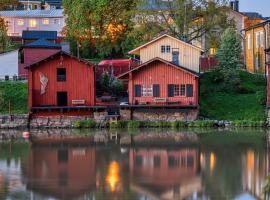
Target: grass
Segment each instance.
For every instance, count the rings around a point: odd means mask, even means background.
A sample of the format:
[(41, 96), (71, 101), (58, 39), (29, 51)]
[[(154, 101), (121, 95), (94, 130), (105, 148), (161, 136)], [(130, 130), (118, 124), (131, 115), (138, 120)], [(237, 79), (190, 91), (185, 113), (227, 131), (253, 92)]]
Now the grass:
[(23, 82), (4, 81), (0, 81), (0, 114), (9, 114), (9, 104), (11, 109), (11, 114), (24, 114), (28, 112), (28, 108), (27, 104), (28, 100), (28, 89), (27, 83)]
[(222, 87), (222, 83), (211, 82), (214, 72), (209, 72), (204, 74), (201, 78), (200, 83), (200, 113), (201, 115), (211, 119), (222, 120), (246, 120), (261, 121), (265, 121), (266, 117), (264, 98), (266, 95), (266, 80), (263, 76), (259, 75), (250, 74), (244, 71), (240, 71), (240, 77), (241, 83), (238, 91), (234, 92), (228, 92), (224, 91)]

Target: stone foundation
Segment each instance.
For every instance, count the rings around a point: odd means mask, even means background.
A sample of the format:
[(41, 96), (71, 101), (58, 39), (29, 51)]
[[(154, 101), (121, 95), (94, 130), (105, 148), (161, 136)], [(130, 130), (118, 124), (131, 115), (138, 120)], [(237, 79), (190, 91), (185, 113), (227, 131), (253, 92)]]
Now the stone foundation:
[(0, 117), (0, 129), (20, 129), (27, 128), (29, 119), (29, 115), (3, 115), (1, 116)]
[(150, 111), (152, 112), (142, 111), (138, 111), (134, 110), (132, 114), (132, 118), (133, 120), (148, 121), (193, 121), (197, 119), (199, 114), (199, 113), (198, 109), (192, 109), (194, 110), (184, 111), (179, 111), (171, 112), (173, 111), (167, 112), (166, 111), (160, 112), (156, 112)]
[(90, 117), (84, 117), (78, 116), (74, 117), (68, 116), (65, 116), (61, 117), (35, 117), (30, 120), (30, 128), (72, 128), (72, 124), (76, 121), (81, 120), (93, 119)]
[(98, 123), (104, 123), (102, 122), (106, 121), (106, 116), (108, 115), (107, 111), (103, 111), (105, 112), (94, 112), (94, 120)]
[(127, 109), (126, 109), (120, 109), (120, 112), (121, 120), (131, 120), (131, 113), (132, 115), (131, 110)]

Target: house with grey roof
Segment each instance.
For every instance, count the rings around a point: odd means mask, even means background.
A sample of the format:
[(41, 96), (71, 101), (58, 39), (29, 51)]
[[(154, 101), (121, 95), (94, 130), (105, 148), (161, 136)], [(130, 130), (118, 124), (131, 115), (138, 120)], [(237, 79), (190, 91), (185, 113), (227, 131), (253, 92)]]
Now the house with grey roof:
[(4, 18), (8, 28), (8, 35), (10, 36), (14, 36), (21, 37), (24, 30), (43, 31), (56, 31), (58, 37), (62, 37), (62, 32), (65, 25), (65, 17), (63, 11), (63, 9), (55, 9), (53, 10), (16, 10), (4, 11), (0, 11), (0, 17)]
[(62, 0), (19, 0), (20, 4), (21, 4), (20, 8), (24, 10), (38, 10), (43, 9), (47, 10), (54, 9), (62, 9)]

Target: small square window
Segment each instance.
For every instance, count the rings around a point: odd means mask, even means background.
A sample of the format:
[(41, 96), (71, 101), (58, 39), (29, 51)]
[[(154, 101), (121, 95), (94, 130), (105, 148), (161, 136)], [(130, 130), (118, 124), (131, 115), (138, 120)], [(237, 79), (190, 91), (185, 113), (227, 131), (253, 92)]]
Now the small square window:
[(60, 19), (54, 19), (54, 24), (60, 25)]
[(30, 19), (29, 22), (29, 27), (33, 28), (37, 27), (37, 23), (36, 19)]
[(168, 44), (166, 47), (166, 53), (170, 53), (171, 52), (171, 48)]
[(174, 96), (180, 96), (180, 85), (174, 85)]
[(23, 26), (24, 24), (24, 20), (22, 19), (18, 19), (17, 23), (19, 27), (20, 26)]
[(64, 68), (58, 68), (57, 71), (57, 81), (60, 82), (65, 82), (66, 80), (66, 69)]
[(166, 46), (162, 45), (161, 48), (161, 53), (165, 53), (166, 51)]
[(47, 18), (42, 20), (43, 25), (49, 25), (49, 19)]

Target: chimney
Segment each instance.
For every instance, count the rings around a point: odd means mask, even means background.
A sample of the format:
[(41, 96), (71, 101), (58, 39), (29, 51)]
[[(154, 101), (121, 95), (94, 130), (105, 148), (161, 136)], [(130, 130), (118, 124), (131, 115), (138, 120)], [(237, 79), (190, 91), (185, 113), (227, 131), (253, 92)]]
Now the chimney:
[(235, 10), (234, 9), (234, 2), (232, 1), (230, 1), (230, 5), (231, 9)]

